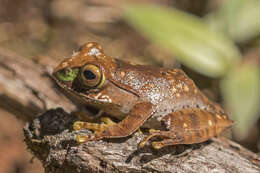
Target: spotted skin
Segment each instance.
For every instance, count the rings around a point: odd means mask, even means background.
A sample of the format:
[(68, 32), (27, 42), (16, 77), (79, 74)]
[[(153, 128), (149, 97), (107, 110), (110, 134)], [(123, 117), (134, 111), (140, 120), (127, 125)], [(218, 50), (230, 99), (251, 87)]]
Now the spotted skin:
[[(83, 45), (78, 51), (73, 53), (72, 57), (64, 60), (55, 68), (53, 75), (59, 85), (68, 92), (71, 96), (75, 97), (79, 104), (93, 106), (103, 111), (120, 122), (112, 125), (101, 125), (77, 122), (74, 127), (77, 130), (85, 128), (95, 131), (91, 136), (78, 136), (77, 141), (83, 142), (105, 138), (118, 138), (128, 136), (141, 127), (155, 129), (161, 131), (154, 134), (150, 134), (144, 141), (149, 140), (153, 135), (162, 137), (163, 141), (153, 144), (154, 148), (160, 148), (167, 145), (174, 145), (183, 143), (188, 144), (201, 142), (221, 133), (225, 129), (232, 125), (233, 121), (229, 120), (223, 109), (217, 104), (212, 102), (198, 89), (193, 81), (180, 69), (170, 69), (144, 65), (137, 65), (107, 56), (100, 45), (94, 42), (90, 42)], [(95, 86), (99, 87), (92, 87), (85, 81), (88, 81), (84, 75), (84, 67), (89, 64), (94, 65), (98, 70), (94, 72), (103, 80)], [(62, 76), (66, 78), (66, 74), (73, 69), (77, 69), (78, 74), (71, 81), (71, 78), (63, 80), (57, 76)], [(94, 79), (99, 82), (99, 77)]]
[(154, 138), (152, 137), (159, 136), (165, 140), (158, 142), (153, 142), (152, 145), (157, 149), (170, 145), (185, 144), (190, 144), (203, 142), (217, 135), (221, 132), (228, 127), (232, 126), (232, 121), (227, 118), (226, 115), (214, 114), (210, 112), (196, 108), (194, 109), (185, 109), (166, 115), (162, 120), (165, 126), (166, 131), (157, 131), (153, 132), (144, 139), (139, 145), (139, 147), (143, 147), (149, 139)]

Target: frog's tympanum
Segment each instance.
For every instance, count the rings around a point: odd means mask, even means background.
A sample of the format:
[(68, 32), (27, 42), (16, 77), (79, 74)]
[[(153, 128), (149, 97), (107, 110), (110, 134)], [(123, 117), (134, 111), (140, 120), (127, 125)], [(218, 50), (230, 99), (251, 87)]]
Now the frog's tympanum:
[(105, 123), (98, 123), (78, 121), (73, 124), (74, 130), (89, 129), (95, 132), (91, 134), (78, 135), (75, 139), (79, 142), (98, 140), (105, 138), (119, 138), (128, 136), (140, 128), (148, 128), (150, 133), (143, 140), (138, 147), (144, 146), (149, 139), (155, 137), (161, 140), (152, 142), (153, 148), (158, 149), (170, 145), (199, 143), (207, 140), (219, 134), (225, 129), (233, 125), (233, 121), (228, 118), (222, 108), (208, 99), (195, 85), (193, 81), (180, 69), (170, 69), (144, 65), (137, 65), (107, 56), (100, 45), (94, 42), (90, 42), (82, 46), (79, 51), (73, 54), (71, 58), (66, 59), (59, 64), (54, 71), (53, 75), (59, 85), (67, 91), (79, 98), (85, 104), (101, 110), (120, 122), (116, 123), (112, 123), (109, 119), (102, 118)]

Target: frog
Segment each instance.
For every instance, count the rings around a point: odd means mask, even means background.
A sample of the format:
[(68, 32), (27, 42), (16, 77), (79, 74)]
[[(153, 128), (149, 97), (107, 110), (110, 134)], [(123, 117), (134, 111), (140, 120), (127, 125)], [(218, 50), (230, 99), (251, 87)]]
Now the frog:
[[(235, 123), (228, 116), (226, 112), (216, 103), (208, 99), (205, 95), (185, 73), (180, 69), (175, 69), (146, 65), (137, 64), (112, 57), (105, 54), (101, 45), (95, 42), (89, 42), (81, 46), (78, 51), (74, 52), (72, 56), (63, 60), (53, 71), (53, 76), (58, 85), (67, 92), (73, 95), (79, 99), (82, 104), (97, 108), (111, 117), (102, 117), (102, 123), (79, 121), (74, 122), (73, 129), (77, 131), (84, 129), (92, 131), (94, 133), (82, 134), (77, 134), (76, 141), (82, 143), (104, 139), (127, 137), (142, 128), (149, 129), (149, 133), (139, 143), (138, 147), (143, 148), (152, 138), (157, 140), (151, 142), (151, 146), (155, 149), (160, 149), (164, 147), (173, 145), (201, 143), (221, 134), (224, 130), (230, 128)], [(111, 121), (111, 118), (118, 120), (118, 122)]]

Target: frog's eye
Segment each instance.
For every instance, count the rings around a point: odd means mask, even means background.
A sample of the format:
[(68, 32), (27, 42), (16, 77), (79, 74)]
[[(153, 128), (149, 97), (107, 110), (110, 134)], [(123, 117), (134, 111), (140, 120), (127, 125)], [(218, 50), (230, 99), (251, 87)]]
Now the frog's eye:
[(102, 71), (99, 67), (96, 66), (91, 64), (88, 64), (84, 66), (81, 72), (81, 77), (83, 84), (87, 87), (93, 88), (94, 87), (100, 88), (104, 84), (105, 78)]
[(64, 69), (56, 73), (55, 75), (57, 78), (58, 79), (62, 81), (68, 81), (66, 82), (71, 81), (72, 81), (77, 77), (79, 70), (80, 69), (77, 68), (73, 69)]

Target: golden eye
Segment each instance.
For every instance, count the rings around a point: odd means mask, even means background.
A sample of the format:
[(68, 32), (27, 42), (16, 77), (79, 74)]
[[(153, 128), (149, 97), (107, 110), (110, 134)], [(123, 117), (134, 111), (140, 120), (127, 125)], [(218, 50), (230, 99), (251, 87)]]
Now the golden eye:
[(81, 74), (81, 78), (83, 83), (86, 87), (93, 88), (95, 87), (98, 88), (102, 87), (103, 83), (104, 85), (105, 78), (102, 71), (99, 67), (96, 66), (91, 64), (86, 64), (82, 69)]

